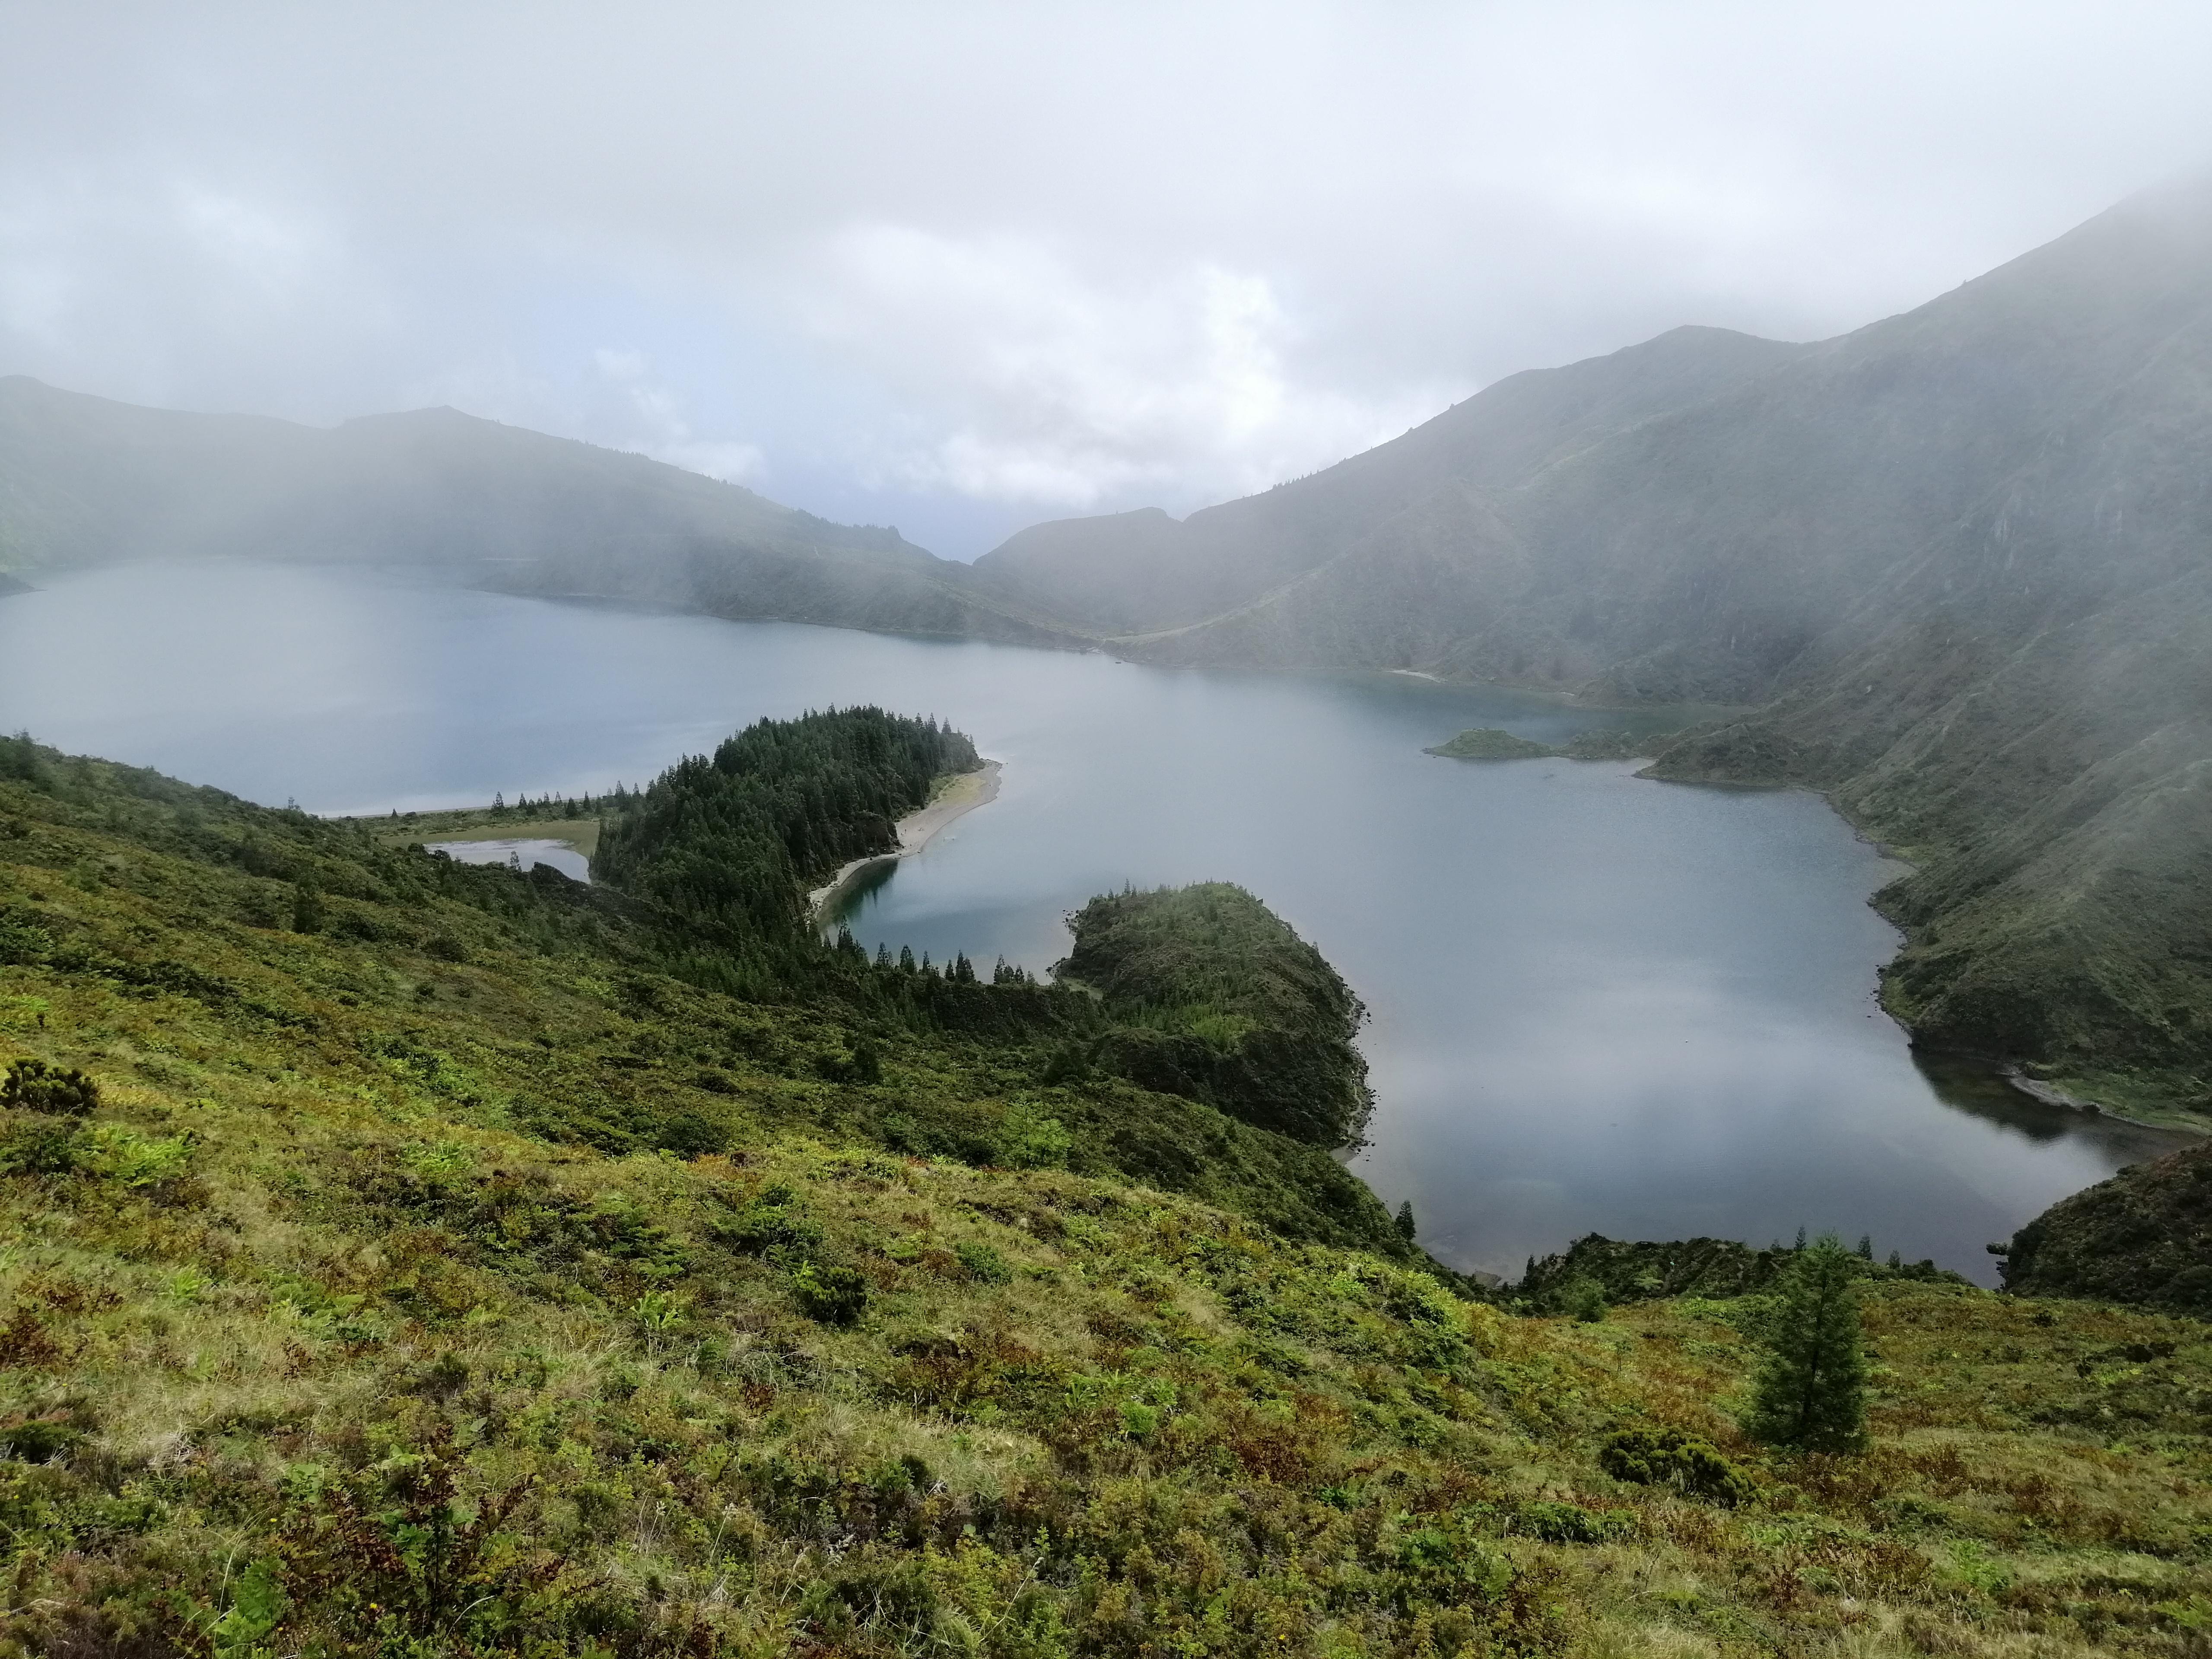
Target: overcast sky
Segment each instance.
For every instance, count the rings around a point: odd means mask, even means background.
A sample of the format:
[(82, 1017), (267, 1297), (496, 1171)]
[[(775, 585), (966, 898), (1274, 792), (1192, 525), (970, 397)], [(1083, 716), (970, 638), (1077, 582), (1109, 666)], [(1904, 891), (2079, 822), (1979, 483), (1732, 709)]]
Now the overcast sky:
[(1157, 502), (1177, 513), (1307, 471), (1400, 431), (1505, 374), (1607, 351), (1686, 321), (1818, 338), (1917, 304), (2145, 187), (2212, 162), (2212, 5), (1757, 2), (1753, 3), (1264, 4), (584, 4), (0, 3), (0, 370), (132, 401), (325, 422), (430, 403), (663, 457), (837, 519), (890, 524), (943, 554), (969, 558), (1033, 520)]

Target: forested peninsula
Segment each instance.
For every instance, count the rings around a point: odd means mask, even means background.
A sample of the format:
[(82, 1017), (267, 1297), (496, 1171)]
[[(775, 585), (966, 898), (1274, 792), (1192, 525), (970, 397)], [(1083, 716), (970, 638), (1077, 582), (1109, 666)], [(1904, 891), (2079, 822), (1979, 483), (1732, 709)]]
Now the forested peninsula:
[[(159, 1656), (1087, 1654), (2191, 1653), (2202, 1635), (2209, 1328), (2170, 1311), (2009, 1297), (1839, 1250), (1583, 1245), (1493, 1294), (1438, 1267), (1330, 1155), (1366, 1109), (1352, 991), (1257, 898), (1225, 884), (1094, 900), (1054, 981), (1000, 963), (876, 959), (809, 925), (805, 885), (873, 848), (973, 747), (932, 721), (855, 708), (757, 725), (603, 807), (602, 881), (464, 864), (393, 842), (393, 820), (324, 821), (14, 738), (0, 744), (0, 1497), (8, 1595), (0, 1653)], [(1867, 1334), (1864, 1421), (1825, 1450), (1762, 1418), (1790, 1310), (1821, 1274)]]

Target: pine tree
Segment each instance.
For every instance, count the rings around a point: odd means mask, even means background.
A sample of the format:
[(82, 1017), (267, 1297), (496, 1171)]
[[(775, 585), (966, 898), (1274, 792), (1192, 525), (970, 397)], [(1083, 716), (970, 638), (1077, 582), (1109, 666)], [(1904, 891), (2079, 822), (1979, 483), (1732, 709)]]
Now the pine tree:
[(1833, 1452), (1856, 1450), (1865, 1441), (1865, 1389), (1868, 1370), (1854, 1286), (1854, 1259), (1834, 1234), (1825, 1234), (1796, 1254), (1782, 1278), (1779, 1300), (1768, 1334), (1769, 1352), (1758, 1373), (1746, 1430), (1758, 1439), (1800, 1449)]
[(1395, 1226), (1401, 1237), (1409, 1243), (1414, 1240), (1416, 1234), (1416, 1224), (1413, 1207), (1409, 1200), (1402, 1202), (1395, 1216)]

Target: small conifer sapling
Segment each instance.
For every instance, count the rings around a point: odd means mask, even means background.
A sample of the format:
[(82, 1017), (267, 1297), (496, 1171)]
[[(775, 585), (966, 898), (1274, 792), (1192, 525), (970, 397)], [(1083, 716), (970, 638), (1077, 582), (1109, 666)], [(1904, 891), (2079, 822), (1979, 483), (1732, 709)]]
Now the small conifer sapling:
[(1854, 1258), (1834, 1234), (1826, 1234), (1795, 1254), (1782, 1279), (1779, 1301), (1768, 1334), (1768, 1352), (1756, 1376), (1752, 1407), (1744, 1427), (1757, 1439), (1802, 1450), (1842, 1452), (1858, 1450), (1865, 1443), (1865, 1389), (1868, 1368), (1854, 1285)]

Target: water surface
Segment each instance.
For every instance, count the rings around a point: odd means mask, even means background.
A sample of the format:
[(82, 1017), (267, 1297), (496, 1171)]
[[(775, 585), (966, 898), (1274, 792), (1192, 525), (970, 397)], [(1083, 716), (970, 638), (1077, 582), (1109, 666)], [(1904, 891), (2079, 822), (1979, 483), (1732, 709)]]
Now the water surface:
[(428, 850), (442, 853), (459, 862), (472, 864), (505, 864), (523, 871), (545, 865), (575, 880), (589, 881), (589, 860), (576, 846), (566, 841), (526, 837), (502, 838), (483, 840), (426, 842)]
[(862, 940), (1047, 969), (1067, 946), (1063, 918), (1093, 892), (1214, 878), (1248, 886), (1321, 947), (1365, 1000), (1376, 1112), (1355, 1167), (1391, 1205), (1413, 1201), (1425, 1243), (1456, 1265), (1505, 1273), (1588, 1231), (1656, 1239), (1702, 1233), (1760, 1243), (1824, 1227), (1991, 1279), (1984, 1249), (2057, 1199), (2170, 1143), (2158, 1135), (1961, 1085), (1947, 1104), (1874, 1001), (1875, 975), (1897, 937), (1864, 901), (1894, 870), (1812, 794), (1692, 788), (1635, 780), (1632, 763), (1449, 762), (1419, 751), (1471, 724), (1549, 741), (1620, 717), (1391, 675), (1306, 677), (1155, 670), (1085, 656), (484, 595), (406, 575), (262, 568), (140, 568), (80, 575), (0, 603), (0, 723), (53, 743), (320, 812), (404, 811), (635, 785), (751, 720), (861, 702), (946, 718), (1006, 764), (1002, 791), (860, 897), (849, 920)]

